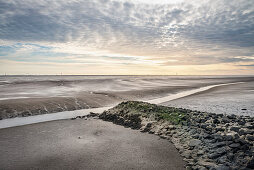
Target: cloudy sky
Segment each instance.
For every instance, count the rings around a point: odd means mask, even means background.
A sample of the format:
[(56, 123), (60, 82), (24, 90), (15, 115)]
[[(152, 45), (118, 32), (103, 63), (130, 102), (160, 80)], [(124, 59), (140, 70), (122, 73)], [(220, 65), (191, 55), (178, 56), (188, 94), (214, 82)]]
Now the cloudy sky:
[(127, 0), (28, 0), (0, 0), (0, 74), (110, 74), (116, 75), (123, 74), (154, 74), (159, 75), (163, 74), (170, 75), (181, 74), (185, 75), (250, 74), (254, 75), (254, 5), (253, 0)]

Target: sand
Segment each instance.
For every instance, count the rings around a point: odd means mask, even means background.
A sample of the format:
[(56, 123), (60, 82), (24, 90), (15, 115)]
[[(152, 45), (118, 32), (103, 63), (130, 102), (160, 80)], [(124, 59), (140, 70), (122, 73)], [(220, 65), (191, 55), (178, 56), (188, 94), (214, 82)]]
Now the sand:
[(216, 87), (209, 90), (198, 93), (182, 98), (168, 102), (163, 103), (162, 105), (178, 107), (189, 108), (188, 109), (214, 113), (243, 115), (254, 116), (254, 81), (250, 81), (244, 83), (225, 86)]
[(10, 128), (0, 130), (0, 161), (1, 169), (52, 169), (158, 169), (179, 170), (184, 169), (185, 162), (171, 143), (154, 135), (141, 132), (96, 119), (88, 120), (79, 119), (75, 120), (61, 120)]
[[(41, 114), (92, 108), (109, 106), (113, 106), (122, 101), (131, 100), (137, 100), (146, 101), (178, 93), (184, 91), (191, 90), (211, 85), (246, 81), (244, 82), (254, 81), (254, 77), (233, 77), (199, 76), (94, 76), (90, 77), (86, 76), (82, 76), (78, 79), (74, 76), (68, 76), (58, 77), (33, 76), (22, 78), (25, 80), (15, 79), (15, 77), (6, 77), (7, 84), (0, 81), (0, 119), (3, 119), (17, 117), (22, 117)], [(24, 78), (30, 78), (27, 80)]]

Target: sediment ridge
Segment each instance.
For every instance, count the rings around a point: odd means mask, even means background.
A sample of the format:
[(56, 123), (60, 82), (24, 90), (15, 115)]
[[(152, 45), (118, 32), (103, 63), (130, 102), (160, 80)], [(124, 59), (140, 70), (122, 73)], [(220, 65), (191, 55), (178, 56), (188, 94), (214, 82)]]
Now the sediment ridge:
[(30, 98), (18, 99), (4, 100), (0, 102), (0, 120), (5, 119), (19, 117), (25, 117), (45, 114), (61, 112), (66, 111), (71, 111), (84, 109), (97, 108), (103, 107), (116, 102), (119, 101), (113, 96), (107, 96), (100, 94), (87, 94), (83, 96), (85, 97), (62, 97), (40, 98)]
[[(154, 134), (173, 143), (187, 163), (186, 169), (214, 170), (212, 169), (225, 170), (254, 169), (254, 118), (247, 116), (226, 115), (187, 110), (188, 109), (161, 106), (144, 102), (129, 101), (127, 102), (123, 102), (115, 107), (106, 111), (99, 115), (99, 118), (120, 125), (145, 132)], [(96, 114), (92, 114), (92, 116), (96, 116)]]

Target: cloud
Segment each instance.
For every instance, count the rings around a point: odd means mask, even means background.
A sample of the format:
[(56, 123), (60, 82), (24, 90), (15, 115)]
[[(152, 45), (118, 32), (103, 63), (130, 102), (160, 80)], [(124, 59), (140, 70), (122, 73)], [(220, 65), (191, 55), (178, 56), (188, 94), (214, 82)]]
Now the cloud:
[[(153, 1), (133, 0), (129, 1), (121, 0), (117, 1), (113, 0), (72, 0), (68, 1), (62, 0), (12, 0), (8, 1), (0, 1), (0, 45), (2, 44), (0, 55), (6, 59), (34, 61), (44, 61), (48, 60), (57, 61), (57, 57), (72, 56), (68, 58), (65, 58), (64, 62), (78, 62), (89, 59), (103, 63), (105, 57), (114, 64), (120, 63), (137, 64), (144, 63), (148, 65), (159, 65), (163, 67), (175, 65), (202, 65), (226, 63), (249, 62), (253, 61), (251, 57), (254, 53), (254, 7), (251, 1), (245, 0), (212, 0), (196, 1), (178, 0), (173, 3), (168, 1)], [(18, 42), (20, 46), (15, 48)], [(32, 49), (28, 48), (29, 43)]]
[(254, 64), (249, 64), (251, 65), (238, 65), (241, 66), (250, 67), (254, 67)]

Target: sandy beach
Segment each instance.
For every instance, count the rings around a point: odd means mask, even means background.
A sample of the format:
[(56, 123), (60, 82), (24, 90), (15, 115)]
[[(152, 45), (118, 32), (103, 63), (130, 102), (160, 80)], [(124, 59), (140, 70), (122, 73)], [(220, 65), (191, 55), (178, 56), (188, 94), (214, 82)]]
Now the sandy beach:
[(254, 2), (249, 0), (129, 0), (36, 0), (0, 0), (0, 170), (254, 170)]
[(184, 169), (185, 163), (173, 144), (168, 141), (151, 134), (142, 133), (139, 131), (113, 124), (114, 123), (94, 119), (90, 120), (78, 119), (76, 120), (68, 120), (54, 121), (4, 129), (0, 129), (0, 153), (1, 151), (0, 160), (1, 169), (9, 170), (34, 169), (156, 169), (179, 170)]
[(216, 87), (206, 91), (201, 92), (175, 100), (168, 102), (163, 103), (162, 105), (178, 107), (186, 108), (188, 109), (214, 113), (221, 114), (230, 114), (241, 115), (254, 116), (254, 98), (253, 100), (254, 92), (254, 81), (237, 84), (226, 86)]
[[(196, 89), (207, 86), (221, 84), (243, 82), (250, 83), (254, 81), (254, 77), (242, 77), (204, 76), (39, 76), (15, 77), (0, 77), (0, 119), (16, 117), (22, 117), (41, 114), (75, 110), (109, 106), (113, 106), (120, 102), (130, 100), (135, 100), (146, 101), (167, 96), (185, 91)], [(240, 88), (234, 90), (232, 94), (236, 93), (242, 93)], [(250, 101), (254, 100), (250, 95)], [(230, 103), (233, 100), (225, 100)], [(213, 101), (213, 96), (209, 98)], [(176, 105), (180, 106), (182, 103)]]
[[(67, 111), (74, 110), (70, 115), (76, 115), (75, 110), (97, 108), (101, 108), (107, 106), (111, 107), (122, 101), (133, 100), (164, 101), (166, 96), (176, 96), (179, 94), (206, 87), (211, 86), (217, 86), (193, 94), (178, 98), (174, 100), (162, 103), (162, 105), (186, 108), (196, 110), (208, 112), (243, 115), (253, 116), (254, 111), (253, 107), (254, 95), (253, 83), (254, 77), (166, 77), (162, 76), (154, 77), (134, 77), (97, 77), (97, 80), (90, 79), (78, 80), (45, 80), (33, 78), (25, 81), (20, 82), (16, 80), (12, 82), (4, 83), (0, 87), (0, 91), (3, 95), (0, 101), (0, 113), (2, 121), (15, 120), (13, 126), (17, 126), (3, 129), (0, 129), (0, 150), (1, 154), (0, 159), (1, 168), (6, 169), (125, 169), (185, 169), (186, 163), (183, 159), (186, 159), (186, 155), (181, 155), (172, 143), (155, 135), (144, 133), (97, 119), (86, 120), (82, 119), (70, 120), (69, 117), (65, 120), (58, 120), (63, 118), (55, 113), (64, 113)], [(22, 122), (29, 116), (33, 117), (33, 115), (42, 116), (32, 124), (23, 126), (16, 125), (29, 124), (29, 122)], [(56, 120), (58, 121), (43, 122), (43, 116), (49, 120)], [(20, 123), (13, 117), (20, 117)], [(52, 115), (52, 119), (46, 115)], [(221, 86), (215, 85), (228, 84)]]

